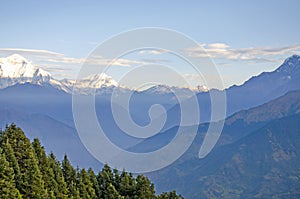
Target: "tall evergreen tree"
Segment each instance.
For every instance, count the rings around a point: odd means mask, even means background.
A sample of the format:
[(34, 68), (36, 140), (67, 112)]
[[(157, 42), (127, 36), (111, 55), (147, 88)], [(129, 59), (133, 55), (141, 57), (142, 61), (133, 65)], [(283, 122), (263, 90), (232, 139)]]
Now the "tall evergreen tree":
[(134, 178), (131, 173), (129, 174), (124, 170), (123, 170), (120, 177), (119, 187), (119, 191), (121, 195), (126, 197), (129, 198), (133, 198), (133, 196), (136, 190), (136, 182)]
[(14, 152), (8, 140), (7, 140), (2, 143), (1, 144), (2, 149), (3, 147), (3, 151), (6, 156), (6, 158), (10, 165), (13, 169), (14, 175), (14, 182), (17, 189), (21, 186), (21, 175), (19, 166), (16, 158), (14, 154)]
[[(101, 172), (99, 172), (97, 177), (100, 188), (102, 195), (104, 198), (109, 196), (110, 195), (109, 192), (109, 186), (113, 186), (113, 187), (115, 191), (116, 190), (114, 186), (113, 185), (114, 183), (114, 177), (111, 168), (106, 164), (105, 164)], [(113, 189), (111, 188), (110, 188), (111, 190)]]
[(9, 163), (6, 159), (6, 157), (5, 155), (2, 151), (2, 149), (0, 149), (0, 198), (7, 199), (20, 199), (22, 198), (20, 193), (18, 189), (16, 188), (14, 180), (14, 173), (13, 168), (11, 168)]
[(158, 199), (183, 199), (183, 197), (179, 195), (179, 197), (176, 192), (177, 191), (173, 191), (168, 193), (165, 192), (161, 194), (156, 198)]
[(56, 159), (55, 155), (51, 152), (48, 158), (49, 165), (52, 170), (54, 175), (54, 179), (58, 185), (58, 187), (56, 191), (55, 195), (57, 199), (66, 199), (68, 198), (68, 194), (67, 185), (64, 179), (64, 177), (60, 162)]
[(29, 140), (21, 129), (12, 124), (12, 125), (6, 127), (5, 131), (3, 135), (4, 140), (7, 139), (11, 146), (14, 152), (18, 165), (20, 169), (20, 182), (18, 182), (18, 187), (20, 192), (24, 198), (44, 198), (45, 194), (44, 187), (44, 183), (38, 166), (38, 162), (36, 157), (34, 153), (34, 150)]
[(148, 178), (142, 175), (138, 175), (136, 179), (137, 184), (136, 187), (135, 198), (140, 199), (154, 199), (156, 198), (155, 194), (154, 185), (150, 182)]
[(106, 192), (104, 196), (104, 199), (122, 199), (125, 197), (121, 197), (121, 194), (120, 196), (117, 190), (116, 190), (114, 186), (110, 183), (107, 188)]
[(79, 183), (78, 184), (78, 188), (80, 193), (80, 197), (84, 199), (92, 199), (96, 197), (96, 194), (89, 176), (85, 169), (82, 169), (78, 174), (78, 179)]
[(102, 198), (101, 197), (101, 192), (99, 184), (96, 176), (94, 172), (90, 167), (88, 170), (88, 174), (90, 178), (90, 180), (93, 185), (93, 187), (95, 191), (95, 195), (94, 199)]
[(33, 147), (38, 161), (39, 168), (41, 172), (45, 187), (48, 197), (49, 198), (57, 198), (57, 197), (56, 193), (58, 193), (58, 185), (56, 181), (55, 180), (53, 171), (49, 164), (47, 156), (45, 152), (44, 147), (42, 147), (40, 141), (36, 138), (35, 138), (32, 144)]
[(65, 181), (67, 185), (68, 192), (68, 196), (69, 198), (73, 198), (75, 199), (80, 198), (80, 196), (79, 192), (77, 188), (77, 175), (76, 171), (72, 166), (66, 154), (62, 163), (62, 169)]

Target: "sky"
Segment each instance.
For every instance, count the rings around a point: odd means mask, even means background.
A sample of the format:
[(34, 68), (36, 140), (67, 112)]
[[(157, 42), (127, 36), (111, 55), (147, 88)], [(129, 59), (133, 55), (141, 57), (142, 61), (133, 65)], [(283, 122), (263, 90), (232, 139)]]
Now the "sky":
[[(76, 78), (86, 58), (103, 42), (116, 35), (134, 29), (146, 27), (154, 27), (170, 29), (181, 33), (197, 42), (202, 50), (204, 49), (206, 53), (196, 48), (188, 49), (191, 57), (200, 58), (209, 56), (217, 69), (223, 81), (224, 87), (228, 87), (234, 84), (240, 85), (249, 78), (264, 71), (271, 71), (277, 68), (285, 58), (294, 54), (300, 54), (300, 27), (298, 21), (300, 17), (300, 0), (272, 1), (261, 0), (245, 1), (219, 1), (215, 0), (181, 1), (168, 1), (164, 0), (142, 1), (135, 0), (121, 1), (108, 0), (88, 1), (80, 0), (76, 1), (66, 0), (37, 1), (29, 0), (23, 1), (11, 0), (9, 1), (1, 1), (0, 12), (0, 57), (4, 57), (14, 53), (24, 56), (34, 64), (52, 73), (55, 78)], [(149, 51), (125, 55), (117, 60), (110, 72), (114, 79), (119, 79), (126, 73), (141, 64), (152, 62), (171, 65), (184, 77), (188, 78), (195, 87), (198, 82), (199, 75), (189, 70), (189, 66), (168, 53), (156, 53), (160, 51)], [(176, 80), (170, 77), (170, 84), (176, 84)], [(135, 76), (131, 81), (134, 85)], [(150, 73), (140, 75), (144, 76)]]

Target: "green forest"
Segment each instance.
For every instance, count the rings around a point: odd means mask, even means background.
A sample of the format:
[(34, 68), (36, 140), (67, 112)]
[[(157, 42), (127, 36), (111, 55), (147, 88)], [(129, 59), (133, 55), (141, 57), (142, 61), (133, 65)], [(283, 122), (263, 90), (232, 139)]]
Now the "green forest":
[(75, 168), (71, 164), (67, 156), (60, 162), (52, 152), (48, 156), (38, 138), (34, 139), (32, 143), (25, 135), (23, 131), (14, 124), (9, 125), (11, 126), (6, 126), (5, 131), (1, 130), (0, 135), (0, 198), (3, 199), (52, 199), (56, 198), (85, 199), (173, 199), (180, 199), (184, 197), (177, 195), (175, 191), (156, 195), (154, 185), (145, 175), (139, 175), (135, 176), (131, 173), (129, 173), (124, 170), (121, 172), (106, 165), (96, 174), (93, 169)]

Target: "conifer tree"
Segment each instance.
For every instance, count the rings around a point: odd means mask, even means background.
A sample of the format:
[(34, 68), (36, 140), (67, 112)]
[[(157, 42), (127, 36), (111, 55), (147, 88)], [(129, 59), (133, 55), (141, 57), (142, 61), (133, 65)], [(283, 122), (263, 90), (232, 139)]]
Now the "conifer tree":
[(122, 198), (117, 191), (114, 186), (110, 183), (107, 188), (106, 192), (104, 196), (104, 199), (122, 199)]
[(77, 175), (76, 171), (72, 166), (66, 154), (62, 163), (62, 169), (65, 181), (67, 185), (68, 195), (69, 198), (73, 198), (75, 199), (80, 198), (80, 196), (79, 192), (77, 188)]
[(44, 198), (45, 194), (44, 187), (44, 183), (38, 166), (38, 162), (36, 157), (34, 153), (34, 150), (29, 140), (21, 129), (16, 127), (17, 126), (13, 124), (9, 126), (8, 125), (3, 135), (3, 138), (8, 140), (14, 152), (15, 158), (16, 156), (17, 163), (20, 169), (20, 182), (18, 182), (18, 188), (24, 199), (25, 198)]
[(17, 189), (19, 189), (19, 188), (21, 184), (21, 178), (20, 169), (16, 158), (14, 154), (14, 152), (8, 140), (7, 140), (3, 143), (1, 143), (1, 147), (3, 148), (3, 151), (6, 156), (6, 158), (10, 165), (13, 169), (14, 175), (14, 182)]
[(90, 180), (93, 185), (93, 187), (95, 191), (95, 195), (94, 199), (102, 198), (101, 197), (101, 192), (99, 184), (97, 180), (97, 178), (94, 172), (90, 167), (88, 170), (88, 174), (90, 178)]
[[(109, 196), (108, 189), (110, 185), (113, 186), (114, 190), (115, 190), (115, 187), (113, 185), (114, 183), (114, 179), (112, 171), (110, 167), (106, 164), (105, 164), (101, 172), (98, 173), (97, 179), (100, 186), (100, 188), (102, 195), (104, 198)], [(111, 187), (110, 189), (112, 189)]]
[(137, 185), (136, 184), (135, 198), (140, 199), (154, 199), (156, 198), (155, 194), (154, 185), (150, 182), (148, 178), (142, 175), (138, 175), (136, 179)]
[(19, 191), (18, 190), (15, 185), (14, 178), (14, 173), (13, 168), (11, 168), (9, 163), (6, 159), (6, 157), (4, 153), (3, 154), (2, 149), (0, 149), (0, 198), (7, 199), (20, 199), (22, 198)]
[(64, 179), (63, 173), (60, 162), (56, 159), (55, 155), (51, 152), (48, 158), (49, 165), (52, 170), (54, 175), (54, 179), (58, 185), (58, 189), (56, 191), (55, 196), (59, 199), (67, 199), (68, 197), (67, 193), (68, 195), (67, 185)]
[(183, 199), (183, 197), (179, 195), (179, 197), (176, 192), (177, 191), (173, 191), (169, 193), (167, 193), (165, 192), (161, 194), (156, 198), (160, 199)]
[(134, 178), (131, 173), (129, 175), (124, 169), (121, 174), (120, 179), (119, 185), (120, 189), (119, 191), (121, 195), (126, 196), (130, 197), (129, 198), (133, 196), (136, 190), (136, 183)]
[(55, 180), (53, 171), (50, 167), (47, 156), (45, 152), (44, 147), (42, 147), (40, 141), (36, 138), (35, 138), (32, 144), (33, 147), (38, 161), (39, 168), (41, 172), (47, 194), (48, 194), (48, 198), (56, 198), (55, 192), (56, 193), (57, 193), (58, 185)]
[(80, 193), (80, 197), (84, 199), (92, 199), (96, 197), (95, 191), (93, 187), (93, 185), (88, 174), (85, 169), (82, 169), (78, 175), (79, 177), (78, 182), (79, 180), (78, 187)]

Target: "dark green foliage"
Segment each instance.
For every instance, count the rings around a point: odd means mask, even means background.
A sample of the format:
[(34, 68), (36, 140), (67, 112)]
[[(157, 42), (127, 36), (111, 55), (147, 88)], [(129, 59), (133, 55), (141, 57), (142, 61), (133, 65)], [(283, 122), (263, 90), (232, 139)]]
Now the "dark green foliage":
[(13, 168), (11, 168), (9, 163), (6, 159), (6, 157), (4, 153), (3, 154), (1, 148), (0, 150), (0, 198), (13, 199), (17, 198), (21, 198), (21, 196), (18, 190), (15, 185), (14, 178), (14, 173)]
[(56, 192), (55, 191), (56, 198), (61, 199), (65, 199), (69, 198), (67, 196), (68, 189), (67, 191), (67, 185), (64, 179), (63, 172), (61, 168), (61, 165), (59, 161), (57, 161), (55, 155), (51, 152), (48, 158), (49, 165), (52, 170), (54, 175), (54, 179), (58, 186)]
[(95, 190), (92, 183), (89, 174), (85, 171), (87, 170), (83, 169), (78, 174), (78, 188), (80, 193), (80, 197), (86, 199), (91, 199), (96, 198), (96, 195)]
[(56, 181), (55, 182), (54, 174), (52, 168), (51, 168), (46, 154), (44, 149), (41, 145), (39, 140), (37, 138), (35, 138), (32, 144), (37, 158), (38, 160), (38, 164), (41, 172), (45, 187), (48, 198), (57, 198), (58, 190), (58, 185)]
[(157, 199), (183, 199), (183, 197), (182, 196), (178, 196), (176, 192), (177, 191), (173, 191), (169, 193), (167, 193), (165, 192), (158, 196)]
[(99, 184), (96, 176), (94, 172), (90, 167), (88, 170), (88, 174), (94, 190), (95, 190), (95, 196), (92, 198), (101, 198), (101, 192)]
[(135, 195), (138, 196), (135, 198), (144, 199), (152, 199), (156, 198), (155, 195), (154, 185), (150, 182), (148, 178), (142, 175), (138, 175), (136, 179), (137, 184), (136, 187)]
[(28, 138), (26, 137), (21, 129), (16, 127), (13, 123), (11, 126), (6, 127), (6, 129), (2, 136), (2, 141), (6, 143), (7, 141), (11, 145), (20, 171), (20, 176), (17, 182), (17, 187), (24, 198), (44, 198), (45, 194), (44, 185), (38, 164), (38, 162), (34, 152), (34, 150)]
[(136, 190), (136, 179), (134, 179), (131, 173), (129, 175), (124, 169), (120, 176), (120, 179), (118, 183), (119, 184), (119, 188), (120, 194), (124, 196), (128, 196), (129, 199), (131, 195), (132, 196), (133, 196)]
[(51, 152), (48, 157), (45, 151), (39, 140), (35, 139), (31, 144), (21, 129), (12, 124), (6, 127), (4, 132), (0, 131), (0, 198), (15, 199), (21, 198), (26, 199), (90, 199), (181, 199), (181, 197), (177, 196), (176, 192), (164, 193), (158, 196), (155, 195), (154, 186), (147, 177), (140, 175), (135, 178), (131, 173), (127, 173), (124, 169), (120, 174), (117, 169), (112, 170), (108, 165), (104, 165), (103, 169), (99, 172), (97, 177), (91, 168), (87, 171), (84, 169), (74, 169), (66, 154), (61, 164)]
[(62, 164), (62, 169), (64, 178), (67, 185), (68, 193), (68, 197), (76, 199), (76, 198), (80, 198), (79, 193), (79, 191), (77, 185), (77, 173), (75, 169), (72, 166), (70, 162), (67, 157), (67, 155), (65, 155)]

